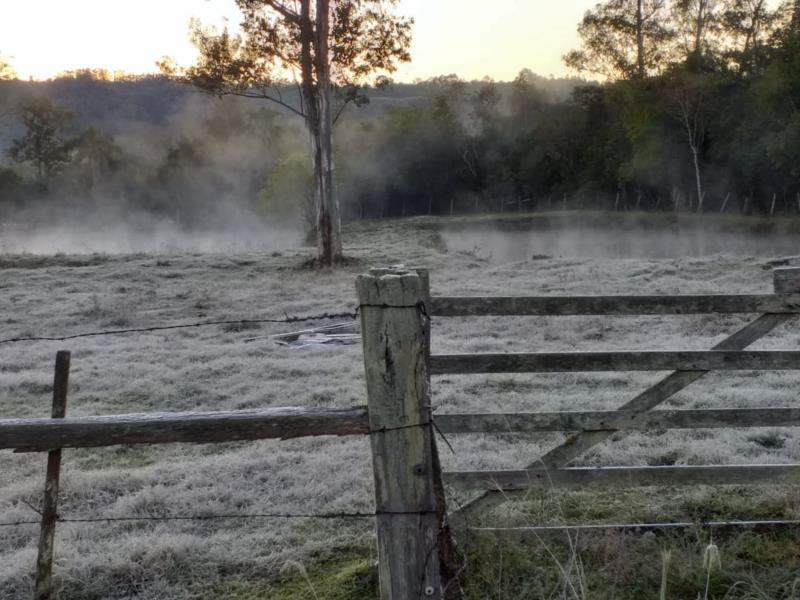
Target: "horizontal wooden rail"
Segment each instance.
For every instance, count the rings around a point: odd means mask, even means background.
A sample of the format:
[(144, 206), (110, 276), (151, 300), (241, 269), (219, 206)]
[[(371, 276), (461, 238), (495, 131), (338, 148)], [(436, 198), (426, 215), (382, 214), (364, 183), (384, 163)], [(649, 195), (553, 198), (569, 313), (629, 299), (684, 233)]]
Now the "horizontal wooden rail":
[(615, 531), (624, 533), (665, 532), (686, 529), (710, 529), (716, 532), (739, 532), (745, 530), (757, 532), (765, 532), (788, 528), (792, 530), (800, 527), (800, 520), (744, 520), (740, 521), (717, 521), (654, 523), (571, 525), (499, 528), (483, 527), (469, 527), (469, 532), (477, 536), (506, 540), (510, 538), (522, 542), (537, 542), (543, 539), (567, 539), (567, 536), (583, 536), (587, 534)]
[(153, 413), (50, 419), (0, 419), (0, 449), (14, 449), (22, 451), (42, 451), (57, 448), (87, 448), (126, 444), (213, 443), (265, 439), (284, 439), (308, 436), (365, 434), (369, 432), (367, 409), (362, 407), (343, 409), (294, 407), (220, 412)]
[(444, 474), (444, 481), (453, 487), (463, 490), (484, 490), (505, 491), (538, 488), (576, 488), (666, 486), (775, 484), (800, 484), (800, 464), (783, 465), (705, 466), (668, 466), (545, 469), (449, 472)]
[(481, 316), (548, 316), (583, 315), (672, 315), (726, 313), (800, 313), (800, 294), (763, 294), (759, 295), (688, 295), (666, 296), (578, 296), (560, 297), (554, 296), (532, 297), (432, 297), (430, 311), (431, 316), (448, 317)]
[(595, 431), (720, 428), (767, 427), (789, 427), (800, 426), (800, 408), (762, 408), (756, 409), (714, 409), (664, 410), (643, 412), (633, 411), (579, 411), (491, 414), (434, 414), (437, 429), (446, 434), (465, 433), (516, 433), (558, 431)]
[(521, 373), (616, 371), (646, 371), (783, 370), (800, 369), (800, 352), (794, 351), (677, 351), (673, 352), (601, 352), (529, 353), (432, 355), (430, 359), (431, 374)]

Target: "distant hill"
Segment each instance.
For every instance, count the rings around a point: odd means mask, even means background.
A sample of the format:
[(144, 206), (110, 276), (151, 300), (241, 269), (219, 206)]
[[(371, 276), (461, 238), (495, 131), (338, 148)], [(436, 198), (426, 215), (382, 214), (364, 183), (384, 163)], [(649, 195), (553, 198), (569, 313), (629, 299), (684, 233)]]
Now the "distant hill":
[[(75, 128), (95, 126), (115, 135), (137, 125), (163, 127), (192, 111), (201, 111), (217, 98), (196, 91), (191, 87), (158, 76), (122, 81), (108, 81), (79, 76), (42, 82), (18, 81), (0, 81), (0, 98), (5, 98), (6, 104), (12, 106), (27, 95), (45, 96), (76, 113)], [(428, 101), (437, 88), (429, 82), (394, 84), (384, 89), (369, 90), (370, 104), (355, 111), (355, 118), (377, 115), (394, 106), (405, 106)], [(560, 79), (535, 76), (534, 82), (552, 102), (565, 100), (575, 87), (587, 83), (580, 79)], [(292, 86), (282, 89), (283, 96), (290, 101), (296, 100), (297, 92)], [(497, 86), (502, 96), (506, 95), (512, 84), (498, 81)], [(254, 108), (261, 105), (258, 100), (239, 99), (246, 106)], [(480, 87), (484, 82), (465, 82), (467, 89)], [(9, 135), (0, 131), (0, 139)]]

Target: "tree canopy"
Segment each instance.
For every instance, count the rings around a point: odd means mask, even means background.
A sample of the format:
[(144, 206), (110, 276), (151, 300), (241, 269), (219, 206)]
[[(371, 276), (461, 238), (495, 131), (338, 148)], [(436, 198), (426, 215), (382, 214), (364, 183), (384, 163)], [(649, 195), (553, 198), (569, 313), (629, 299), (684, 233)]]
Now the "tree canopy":
[(26, 162), (33, 165), (41, 182), (58, 173), (68, 161), (72, 143), (64, 137), (64, 130), (74, 118), (74, 114), (44, 97), (33, 97), (24, 101), (19, 108), (22, 123), (26, 130), (22, 137), (14, 139), (9, 154), (14, 161), (21, 163)]

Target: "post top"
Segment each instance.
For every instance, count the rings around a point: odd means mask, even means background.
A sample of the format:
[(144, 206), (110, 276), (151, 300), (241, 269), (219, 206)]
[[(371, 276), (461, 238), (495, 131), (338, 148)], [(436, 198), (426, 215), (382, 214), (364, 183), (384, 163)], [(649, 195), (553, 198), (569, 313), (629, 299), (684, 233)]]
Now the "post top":
[(407, 269), (402, 265), (398, 265), (388, 268), (375, 268), (357, 278), (356, 285), (361, 306), (404, 307), (416, 307), (424, 298), (424, 288), (423, 279), (417, 271), (412, 269)]
[(777, 268), (773, 270), (773, 280), (775, 293), (781, 294), (796, 293), (800, 293), (800, 268), (796, 267), (787, 267), (783, 268)]
[(402, 264), (398, 264), (387, 267), (377, 267), (369, 269), (368, 275), (378, 276), (390, 274), (402, 274), (409, 273), (413, 271), (413, 269), (408, 269)]

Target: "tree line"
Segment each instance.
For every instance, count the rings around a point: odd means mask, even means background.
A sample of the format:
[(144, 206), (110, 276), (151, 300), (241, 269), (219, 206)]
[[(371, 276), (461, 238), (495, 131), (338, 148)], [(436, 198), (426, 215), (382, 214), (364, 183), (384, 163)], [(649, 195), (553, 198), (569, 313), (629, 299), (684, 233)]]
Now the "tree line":
[[(342, 79), (332, 87), (333, 147), (336, 169), (325, 172), (334, 177), (343, 218), (567, 208), (796, 213), (800, 208), (800, 3), (794, 0), (775, 5), (764, 0), (608, 0), (587, 12), (578, 27), (580, 46), (564, 57), (567, 64), (586, 76), (600, 78), (600, 82), (546, 80), (525, 69), (511, 82), (466, 82), (451, 74), (402, 86), (382, 77), (379, 87), (365, 86), (359, 78), (345, 79), (355, 62), (333, 63)], [(319, 225), (319, 170), (309, 169), (307, 124), (286, 106), (250, 104), (246, 100), (209, 98), (191, 117), (107, 130), (78, 118), (80, 109), (64, 108), (50, 98), (28, 96), (0, 109), (9, 141), (0, 168), (0, 204), (20, 206), (73, 202), (119, 203), (191, 223), (214, 217), (230, 208), (229, 198), (269, 215), (305, 217), (311, 229)], [(252, 78), (237, 88), (235, 79), (205, 80), (207, 92), (228, 84), (232, 90), (273, 95), (282, 102), (303, 101), (302, 91), (278, 81), (257, 89)], [(235, 40), (206, 32), (197, 25), (197, 40), (218, 54), (241, 60)], [(385, 61), (401, 59), (408, 41), (405, 29), (403, 43), (375, 59), (371, 74)], [(208, 74), (213, 62), (197, 66), (194, 79)], [(69, 78), (109, 79), (81, 71)], [(368, 47), (357, 44), (345, 53), (351, 57)], [(375, 20), (349, 24), (362, 32)], [(13, 77), (9, 64), (2, 62), (3, 77)], [(379, 39), (390, 45), (391, 35)]]
[(580, 47), (565, 56), (565, 63), (583, 73), (603, 78), (603, 83), (577, 86), (567, 100), (554, 102), (541, 93), (531, 72), (523, 71), (505, 91), (489, 80), (476, 90), (452, 77), (421, 111), (418, 107), (393, 109), (374, 123), (359, 123), (357, 179), (369, 181), (372, 171), (384, 176), (357, 188), (371, 215), (555, 208), (564, 207), (709, 211), (734, 210), (765, 213), (799, 212), (800, 204), (800, 2), (785, 2), (773, 8), (764, 0), (610, 0), (587, 12), (579, 26)]

